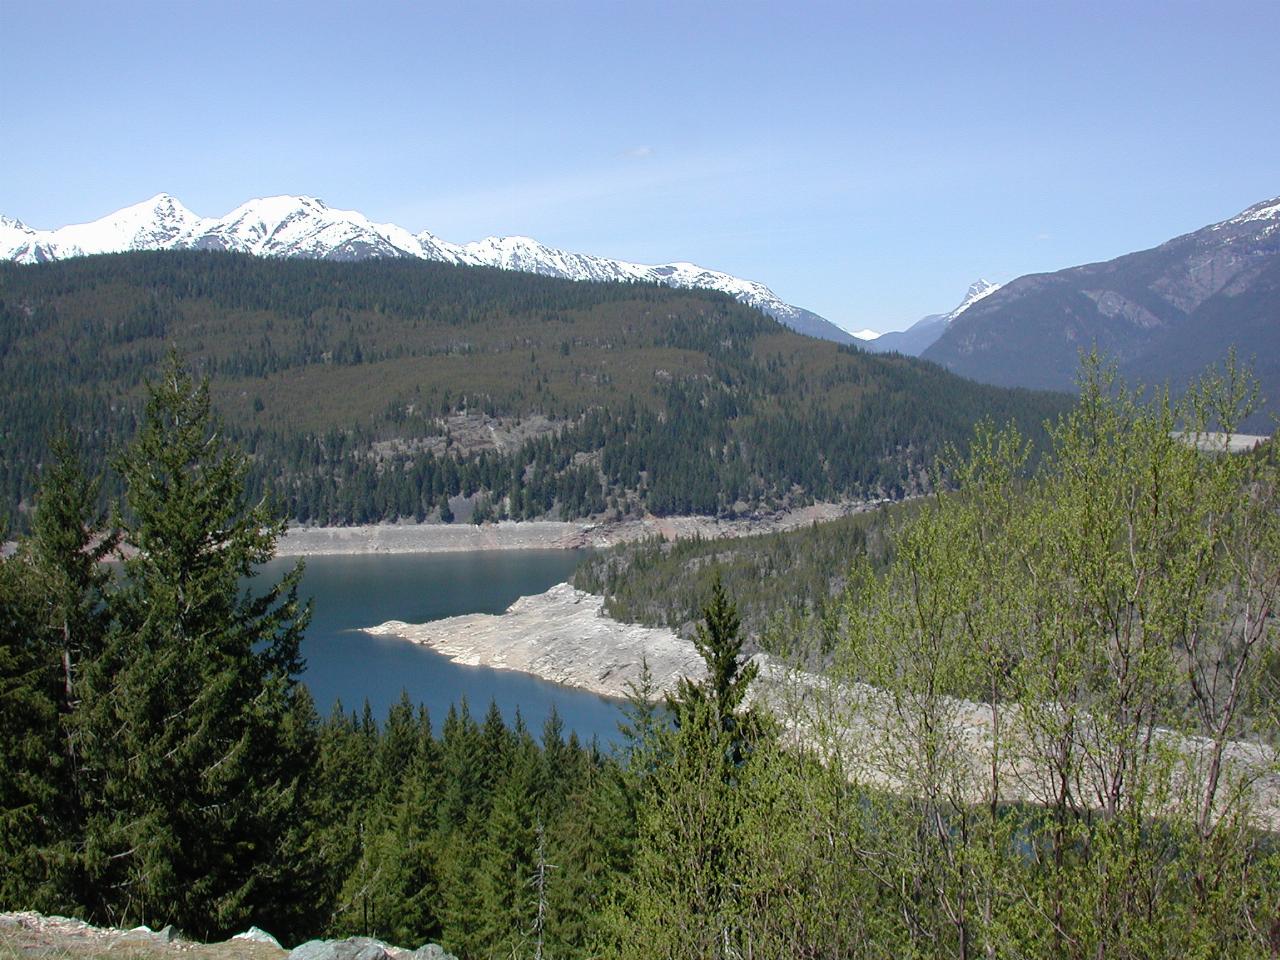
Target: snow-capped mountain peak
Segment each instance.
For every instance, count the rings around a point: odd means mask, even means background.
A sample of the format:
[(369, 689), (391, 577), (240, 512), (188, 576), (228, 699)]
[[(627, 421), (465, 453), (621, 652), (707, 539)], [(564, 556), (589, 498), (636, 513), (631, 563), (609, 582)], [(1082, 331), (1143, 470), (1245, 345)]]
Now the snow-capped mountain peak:
[(21, 221), (0, 214), (0, 258), (25, 262), (39, 262), (34, 259), (28, 259), (38, 237), (37, 233)]
[(218, 220), (206, 222), (201, 229), (186, 236), (178, 246), (202, 249), (223, 249), (262, 256), (352, 260), (372, 257), (421, 256), (421, 244), (410, 232), (394, 225), (375, 224), (359, 212), (334, 209), (316, 197), (282, 195), (248, 201)]
[(170, 195), (162, 193), (147, 200), (124, 208), (99, 220), (67, 226), (55, 231), (33, 230), (20, 222), (6, 218), (0, 229), (0, 256), (21, 262), (39, 262), (68, 257), (142, 249), (158, 249), (172, 246), (175, 240), (199, 223), (200, 219)]
[(97, 221), (66, 227), (57, 232), (61, 241), (85, 254), (117, 252), (124, 250), (166, 245), (199, 222), (199, 218), (170, 195), (161, 193), (146, 201), (127, 207)]
[(869, 328), (852, 332), (852, 335), (860, 340), (869, 342), (878, 339), (882, 334), (878, 331)]
[(969, 286), (967, 293), (961, 303), (945, 317), (948, 322), (956, 318), (974, 304), (1000, 289), (1001, 284), (993, 283), (980, 278)]
[(236, 251), (260, 256), (352, 260), (380, 257), (409, 257), (472, 266), (486, 266), (576, 280), (654, 282), (674, 287), (719, 290), (802, 332), (848, 343), (851, 336), (815, 314), (783, 301), (765, 285), (683, 261), (657, 265), (646, 265), (556, 249), (524, 236), (492, 237), (464, 244), (451, 243), (424, 231), (415, 234), (397, 225), (376, 223), (357, 211), (333, 209), (316, 197), (285, 195), (248, 200), (221, 218), (200, 218), (167, 193), (159, 195), (94, 222), (41, 232), (9, 219), (0, 220), (0, 257), (26, 264), (96, 253), (165, 249), (202, 249)]

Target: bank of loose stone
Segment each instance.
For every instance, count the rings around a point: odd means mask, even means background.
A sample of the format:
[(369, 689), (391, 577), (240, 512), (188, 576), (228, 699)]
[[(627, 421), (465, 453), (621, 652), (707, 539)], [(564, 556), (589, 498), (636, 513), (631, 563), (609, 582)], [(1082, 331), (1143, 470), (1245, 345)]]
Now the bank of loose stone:
[(424, 645), (458, 663), (519, 671), (617, 699), (628, 695), (629, 685), (639, 685), (643, 659), (647, 661), (658, 692), (673, 690), (678, 677), (702, 678), (706, 670), (693, 644), (668, 629), (621, 623), (603, 614), (603, 598), (561, 583), (542, 594), (519, 598), (502, 615), (470, 614), (419, 624), (392, 621), (365, 629), (369, 634), (400, 637)]

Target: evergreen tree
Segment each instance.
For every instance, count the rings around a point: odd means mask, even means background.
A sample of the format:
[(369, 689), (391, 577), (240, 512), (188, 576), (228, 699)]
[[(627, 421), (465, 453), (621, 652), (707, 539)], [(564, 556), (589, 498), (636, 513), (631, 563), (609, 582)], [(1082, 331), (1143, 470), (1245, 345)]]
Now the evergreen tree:
[(399, 799), (388, 822), (391, 857), (386, 869), (388, 900), (384, 925), (388, 941), (400, 944), (418, 943), (427, 940), (438, 941), (441, 933), (440, 914), (439, 848), (440, 834), (436, 828), (435, 816), (440, 794), (440, 774), (438, 746), (432, 738), (430, 721), (424, 708), (420, 708), (418, 719), (418, 743), (411, 766), (404, 778)]
[(620, 894), (620, 908), (611, 924), (624, 956), (735, 957), (743, 947), (744, 906), (740, 899), (741, 879), (746, 875), (740, 826), (753, 799), (753, 744), (760, 736), (760, 721), (741, 709), (757, 671), (754, 663), (742, 667), (738, 615), (717, 577), (694, 642), (707, 667), (707, 678), (696, 683), (684, 677), (668, 702), (677, 726), (662, 733), (661, 764), (647, 779), (632, 872)]
[(53, 458), (42, 479), (30, 537), (25, 543), (27, 557), (42, 592), (45, 607), (44, 622), (57, 651), (62, 673), (61, 713), (69, 714), (78, 701), (77, 676), (83, 660), (92, 660), (100, 654), (107, 623), (105, 594), (112, 575), (101, 563), (114, 551), (118, 538), (97, 506), (101, 480), (87, 476), (69, 437), (64, 432), (52, 442)]
[(0, 773), (8, 784), (0, 808), (18, 817), (4, 844), (27, 845), (29, 862), (10, 874), (11, 894), (21, 890), (20, 902), (63, 909), (82, 900), (84, 888), (75, 852), (83, 817), (82, 759), (76, 711), (83, 693), (80, 680), (83, 669), (100, 655), (108, 623), (106, 593), (112, 576), (100, 562), (114, 549), (116, 540), (98, 506), (99, 479), (87, 477), (68, 436), (64, 432), (52, 442), (53, 457), (42, 475), (30, 537), (23, 541), (15, 557), (6, 563), (3, 605), (4, 652), (0, 654), (0, 674), (6, 677), (5, 699), (17, 712), (3, 728), (13, 733), (13, 757), (0, 759)]
[(57, 826), (46, 813), (58, 803), (60, 766), (55, 762), (61, 751), (58, 724), (58, 673), (51, 665), (37, 629), (41, 605), (38, 591), (18, 557), (0, 559), (0, 729), (4, 729), (0, 741), (0, 902), (10, 905), (46, 906), (40, 889), (46, 870), (38, 851), (55, 837)]
[(495, 783), (488, 821), (478, 853), (479, 859), (476, 880), (480, 901), (480, 937), (489, 953), (500, 956), (518, 955), (528, 938), (535, 914), (535, 897), (529, 887), (536, 855), (538, 822), (541, 815), (542, 799), (538, 790), (539, 766), (538, 747), (526, 732), (512, 747), (504, 775)]
[(94, 917), (120, 923), (176, 924), (191, 934), (215, 936), (254, 922), (279, 931), (301, 924), (299, 916), (281, 915), (273, 896), (298, 864), (284, 842), (303, 814), (304, 745), (315, 730), (294, 729), (300, 639), (310, 613), (296, 598), (301, 566), (258, 594), (242, 593), (240, 583), (271, 557), (285, 524), (272, 516), (264, 501), (247, 507), (243, 497), (247, 458), (228, 444), (211, 419), (208, 386), (195, 383), (173, 354), (160, 382), (149, 386), (145, 422), (119, 467), (127, 486), (125, 541), (133, 552), (125, 564), (126, 582), (111, 604), (118, 622), (86, 677), (85, 747), (92, 784), (85, 843)]
[(753, 662), (741, 663), (742, 639), (740, 632), (740, 619), (717, 574), (712, 584), (711, 597), (703, 609), (703, 621), (697, 625), (694, 643), (706, 666), (707, 676), (702, 682), (695, 682), (686, 677), (680, 679), (674, 697), (668, 696), (668, 705), (680, 724), (700, 718), (712, 722), (717, 733), (727, 738), (727, 760), (734, 765), (740, 763), (748, 746), (753, 718), (741, 710), (749, 687), (758, 674), (758, 665)]

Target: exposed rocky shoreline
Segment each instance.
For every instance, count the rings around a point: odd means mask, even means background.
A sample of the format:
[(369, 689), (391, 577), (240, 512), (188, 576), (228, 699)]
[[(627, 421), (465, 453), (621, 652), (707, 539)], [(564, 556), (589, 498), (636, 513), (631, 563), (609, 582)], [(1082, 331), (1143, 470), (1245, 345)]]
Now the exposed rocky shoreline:
[(526, 521), (479, 525), (463, 524), (380, 524), (344, 527), (291, 527), (277, 545), (277, 556), (300, 556), (425, 553), (525, 549), (572, 549), (589, 530), (590, 524), (552, 521)]
[(655, 517), (596, 523), (580, 521), (505, 521), (480, 525), (464, 524), (381, 524), (341, 527), (291, 527), (276, 547), (279, 556), (302, 556), (423, 553), (492, 550), (602, 548), (657, 535), (669, 540), (688, 537), (737, 537), (788, 530), (873, 508), (876, 503), (848, 502), (843, 503), (821, 503), (771, 514), (730, 520), (701, 516)]
[(460, 664), (518, 671), (615, 699), (627, 696), (629, 687), (640, 683), (643, 661), (647, 660), (657, 692), (672, 690), (679, 676), (701, 677), (706, 670), (693, 644), (668, 629), (621, 623), (603, 613), (604, 599), (561, 582), (542, 594), (519, 598), (502, 614), (467, 614), (419, 624), (391, 621), (364, 629), (372, 635), (399, 637), (426, 646)]

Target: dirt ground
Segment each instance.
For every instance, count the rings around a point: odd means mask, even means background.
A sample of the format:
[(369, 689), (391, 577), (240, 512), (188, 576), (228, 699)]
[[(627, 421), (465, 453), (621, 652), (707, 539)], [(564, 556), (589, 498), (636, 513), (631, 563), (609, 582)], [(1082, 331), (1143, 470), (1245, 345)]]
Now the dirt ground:
[(189, 960), (280, 960), (288, 954), (281, 947), (247, 940), (230, 940), (222, 943), (204, 944), (139, 928), (131, 931), (96, 927), (78, 920), (27, 912), (0, 914), (0, 960), (17, 960), (21, 958), (63, 958), (67, 960), (92, 960), (97, 957), (115, 960), (168, 960), (179, 957)]

